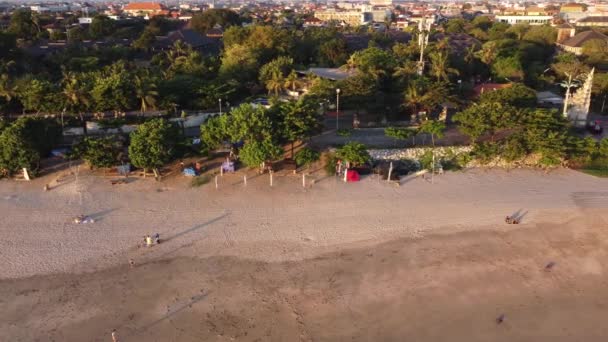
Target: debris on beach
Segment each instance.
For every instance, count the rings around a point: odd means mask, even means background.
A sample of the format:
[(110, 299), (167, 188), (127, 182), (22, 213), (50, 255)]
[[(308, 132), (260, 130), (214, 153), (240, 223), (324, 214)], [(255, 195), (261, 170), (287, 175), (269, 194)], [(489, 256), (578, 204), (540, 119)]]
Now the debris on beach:
[(505, 318), (505, 314), (502, 314), (496, 318), (496, 323), (499, 324), (503, 323), (503, 322)]
[(545, 267), (545, 271), (550, 271), (556, 264), (556, 263), (552, 261), (548, 263)]

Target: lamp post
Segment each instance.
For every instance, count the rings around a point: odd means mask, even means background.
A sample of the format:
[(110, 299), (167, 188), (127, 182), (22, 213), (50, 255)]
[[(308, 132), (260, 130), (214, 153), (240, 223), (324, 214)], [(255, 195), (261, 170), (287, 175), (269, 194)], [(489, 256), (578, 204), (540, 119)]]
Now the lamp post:
[(219, 113), (221, 117), (222, 114), (222, 102), (221, 98), (218, 99), (219, 105)]
[(339, 100), (340, 90), (338, 87), (336, 90), (336, 130), (340, 129), (339, 128)]

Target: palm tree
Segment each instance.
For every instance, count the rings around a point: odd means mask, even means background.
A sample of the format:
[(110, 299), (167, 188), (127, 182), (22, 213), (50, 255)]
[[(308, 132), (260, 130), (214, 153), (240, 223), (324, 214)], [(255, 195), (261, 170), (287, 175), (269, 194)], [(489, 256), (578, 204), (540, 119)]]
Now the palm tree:
[(497, 56), (498, 49), (497, 45), (495, 41), (491, 41), (484, 44), (481, 50), (478, 51), (477, 54), (481, 61), (487, 65), (491, 65), (496, 58)]
[(140, 110), (142, 114), (147, 111), (149, 107), (155, 109), (156, 99), (159, 94), (156, 89), (156, 85), (150, 78), (147, 72), (146, 72), (141, 75), (135, 75), (134, 79), (134, 83), (135, 93), (138, 100), (141, 103)]
[(284, 87), (285, 82), (283, 77), (281, 73), (279, 72), (274, 72), (272, 75), (271, 79), (269, 79), (266, 83), (266, 87), (268, 90), (268, 94), (274, 93), (277, 97), (279, 93)]
[(393, 76), (397, 78), (402, 78), (406, 79), (413, 75), (415, 75), (417, 71), (417, 64), (416, 62), (407, 60), (401, 65), (395, 68), (395, 71), (393, 72)]
[(411, 83), (407, 88), (404, 94), (405, 106), (411, 108), (415, 116), (418, 113), (421, 106), (425, 100), (425, 96), (419, 87)]
[(447, 53), (441, 52), (434, 52), (429, 55), (431, 62), (431, 72), (435, 77), (439, 81), (449, 81), (449, 74), (459, 75), (459, 70), (449, 67), (448, 57)]
[(285, 81), (285, 88), (289, 88), (293, 91), (295, 92), (296, 88), (300, 85), (300, 82), (296, 73), (293, 69), (286, 78)]
[(63, 83), (63, 89), (62, 93), (66, 101), (66, 105), (70, 107), (71, 110), (77, 112), (83, 126), (83, 131), (85, 135), (87, 135), (86, 120), (85, 120), (83, 111), (90, 105), (88, 94), (84, 89), (82, 82), (74, 73), (69, 72), (69, 73), (64, 74)]

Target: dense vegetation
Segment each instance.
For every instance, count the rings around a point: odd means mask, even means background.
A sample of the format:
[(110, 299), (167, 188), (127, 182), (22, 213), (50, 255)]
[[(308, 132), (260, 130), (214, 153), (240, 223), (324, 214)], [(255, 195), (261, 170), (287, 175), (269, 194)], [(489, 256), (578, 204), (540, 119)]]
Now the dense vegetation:
[[(532, 154), (540, 155), (541, 164), (548, 165), (570, 160), (582, 163), (599, 158), (598, 147), (577, 137), (568, 123), (556, 111), (536, 108), (535, 90), (571, 91), (590, 67), (596, 67), (593, 108), (603, 113), (608, 92), (608, 75), (602, 72), (608, 57), (608, 49), (593, 42), (585, 46), (583, 57), (555, 52), (555, 28), (547, 26), (508, 25), (491, 21), (485, 17), (449, 20), (430, 32), (430, 45), (424, 50), (425, 67), (422, 76), (417, 72), (420, 55), (416, 28), (410, 30), (409, 35), (370, 31), (366, 28), (301, 28), (302, 19), (289, 14), (294, 26), (286, 27), (256, 23), (243, 27), (240, 23), (253, 21), (247, 13), (213, 10), (195, 16), (189, 26), (202, 35), (218, 26), (224, 29), (220, 53), (209, 49), (195, 49), (180, 41), (164, 51), (156, 48), (157, 37), (181, 28), (177, 22), (159, 16), (149, 21), (116, 22), (104, 16), (96, 16), (88, 28), (72, 27), (65, 37), (58, 33), (48, 34), (39, 27), (52, 19), (19, 9), (12, 17), (10, 25), (0, 36), (0, 110), (3, 114), (40, 113), (65, 114), (67, 125), (83, 124), (100, 112), (146, 112), (160, 110), (177, 115), (187, 110), (216, 110), (218, 103), (233, 104), (229, 114), (212, 118), (201, 127), (202, 150), (207, 153), (225, 143), (242, 143), (242, 160), (250, 167), (281, 156), (285, 144), (292, 144), (290, 156), (307, 165), (312, 155), (295, 156), (292, 143), (310, 138), (321, 130), (320, 105), (326, 109), (335, 105), (335, 88), (340, 88), (341, 108), (364, 112), (379, 119), (410, 121), (421, 126), (417, 132), (426, 133), (434, 144), (445, 128), (438, 115), (446, 107), (455, 108), (454, 121), (475, 146), (474, 156), (486, 161), (497, 155), (511, 161)], [(87, 138), (80, 143), (80, 156), (95, 166), (103, 167), (123, 161), (127, 148), (132, 163), (141, 168), (155, 170), (181, 153), (182, 133), (166, 121), (160, 119), (142, 124), (123, 145), (109, 139)], [(7, 175), (25, 167), (36, 169), (41, 157), (45, 157), (57, 139), (41, 145), (31, 133), (31, 120), (20, 119), (13, 123), (4, 122), (0, 141), (1, 167)], [(308, 75), (302, 78), (295, 72), (312, 66), (335, 67), (357, 71), (354, 76), (337, 82)], [(296, 101), (272, 100), (270, 108), (248, 104), (250, 98), (266, 95), (274, 98), (288, 90), (297, 90), (307, 87), (308, 93)], [(44, 40), (66, 39), (69, 47), (40, 57), (28, 53), (29, 49)], [(473, 85), (487, 81), (513, 84), (509, 89), (485, 93), (471, 102)], [(414, 130), (390, 127), (385, 133), (397, 140), (412, 137)], [(468, 43), (461, 47), (451, 41), (458, 35), (466, 35)], [(46, 120), (50, 132), (58, 129), (58, 122)], [(96, 46), (85, 43), (89, 38), (105, 42)], [(66, 17), (64, 23), (73, 23), (76, 18)]]

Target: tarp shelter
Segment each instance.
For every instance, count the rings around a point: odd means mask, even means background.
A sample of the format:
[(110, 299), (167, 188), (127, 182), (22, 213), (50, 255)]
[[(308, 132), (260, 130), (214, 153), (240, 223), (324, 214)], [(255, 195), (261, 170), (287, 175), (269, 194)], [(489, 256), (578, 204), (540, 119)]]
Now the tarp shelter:
[(222, 170), (225, 172), (233, 172), (235, 171), (235, 167), (234, 162), (230, 161), (225, 161), (222, 165)]
[(360, 180), (360, 176), (358, 172), (355, 170), (348, 170), (347, 173), (346, 177), (348, 182), (356, 182)]
[(194, 177), (196, 176), (196, 172), (194, 168), (190, 167), (183, 169), (183, 174), (186, 176)]

